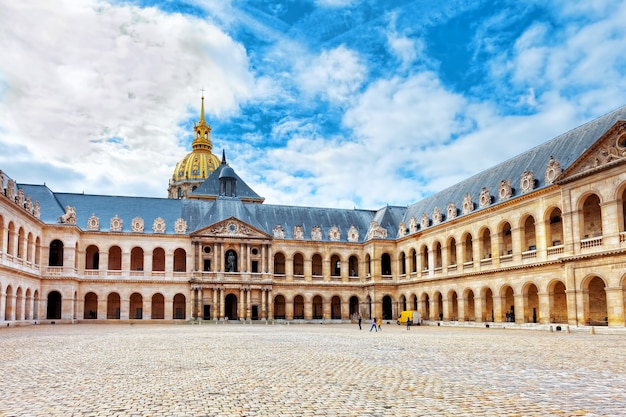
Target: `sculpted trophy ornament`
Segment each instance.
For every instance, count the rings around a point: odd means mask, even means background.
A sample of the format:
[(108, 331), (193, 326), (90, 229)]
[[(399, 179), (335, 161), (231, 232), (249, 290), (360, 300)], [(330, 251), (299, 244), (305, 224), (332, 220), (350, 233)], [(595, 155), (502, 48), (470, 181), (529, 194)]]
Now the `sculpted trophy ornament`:
[(99, 231), (100, 229), (100, 221), (98, 217), (93, 214), (92, 215), (88, 220), (87, 223), (87, 230), (92, 231)]
[(329, 240), (334, 241), (339, 241), (340, 239), (340, 231), (338, 227), (339, 226), (334, 225), (330, 228), (329, 233)]
[(449, 220), (453, 219), (457, 217), (457, 208), (455, 204), (456, 203), (450, 202), (447, 207), (447, 217)]
[(479, 204), (480, 208), (482, 208), (486, 207), (491, 204), (491, 196), (490, 192), (488, 188), (483, 186), (480, 195), (479, 200)]
[(359, 238), (359, 233), (357, 228), (353, 225), (352, 224), (348, 232), (348, 241), (353, 242), (358, 242)]
[(417, 220), (414, 216), (410, 218), (409, 227), (410, 234), (411, 233), (413, 233), (417, 231), (418, 229), (418, 224)]
[(140, 217), (134, 217), (131, 223), (131, 228), (133, 232), (137, 232), (140, 233), (144, 231), (144, 222), (142, 218)]
[(521, 177), (520, 182), (520, 187), (522, 194), (527, 193), (533, 190), (535, 186), (535, 180), (533, 171), (525, 170)]
[(317, 241), (321, 241), (322, 239), (322, 230), (320, 226), (314, 226), (311, 231), (311, 239)]
[(504, 180), (500, 181), (499, 190), (499, 201), (502, 201), (508, 199), (512, 196), (512, 192), (511, 181), (509, 178), (508, 180)]
[(437, 225), (441, 223), (443, 220), (443, 215), (441, 211), (438, 207), (436, 207), (433, 212), (433, 225)]
[(462, 210), (462, 214), (467, 214), (473, 211), (474, 209), (474, 203), (472, 200), (471, 194), (467, 193), (464, 197), (463, 201)]
[(552, 184), (557, 177), (561, 174), (562, 170), (560, 163), (553, 158), (551, 155), (549, 161), (546, 167), (545, 178), (546, 184)]
[(165, 233), (166, 229), (166, 224), (164, 219), (160, 217), (158, 217), (158, 218), (154, 220), (152, 229), (154, 233)]

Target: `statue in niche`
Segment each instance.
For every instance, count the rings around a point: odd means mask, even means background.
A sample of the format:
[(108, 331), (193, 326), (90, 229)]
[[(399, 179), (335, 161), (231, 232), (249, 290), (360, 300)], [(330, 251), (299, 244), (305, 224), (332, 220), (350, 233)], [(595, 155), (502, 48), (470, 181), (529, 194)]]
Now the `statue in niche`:
[(229, 251), (227, 256), (226, 267), (226, 272), (236, 272), (236, 259), (235, 255), (233, 251)]

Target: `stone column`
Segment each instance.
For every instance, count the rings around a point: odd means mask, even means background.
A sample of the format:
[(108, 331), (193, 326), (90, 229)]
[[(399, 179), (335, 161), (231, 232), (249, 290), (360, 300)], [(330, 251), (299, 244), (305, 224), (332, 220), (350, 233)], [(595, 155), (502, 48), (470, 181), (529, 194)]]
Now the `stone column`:
[(606, 296), (608, 323), (609, 326), (617, 326), (624, 327), (625, 323), (624, 318), (624, 308), (623, 287), (605, 287)]
[(220, 290), (214, 287), (215, 288), (212, 288), (212, 313), (213, 317), (215, 320), (219, 320), (220, 316), (219, 315), (219, 301), (218, 295)]
[(219, 300), (220, 298), (219, 305), (219, 318), (221, 319), (225, 317), (225, 291), (222, 287), (219, 290)]
[(238, 317), (241, 319), (245, 319), (245, 290), (242, 288), (240, 288), (240, 299), (238, 305)]
[[(497, 323), (502, 323), (502, 316), (503, 312), (502, 305), (502, 297), (493, 295), (493, 310), (494, 308), (493, 314), (494, 322)], [(519, 313), (516, 313), (516, 317), (517, 315)], [(486, 313), (489, 314), (489, 312)]]
[(460, 322), (465, 322), (465, 316), (466, 318), (465, 310), (465, 306), (467, 301), (464, 295), (462, 294), (459, 296), (461, 297), (457, 296), (457, 301), (458, 315), (457, 320)]
[(547, 292), (543, 293), (538, 293), (538, 323), (543, 324), (550, 324), (550, 294)]
[[(104, 271), (104, 275), (106, 275), (106, 271), (108, 271), (108, 261), (109, 255), (108, 251), (99, 251), (99, 271)], [(103, 272), (100, 272), (99, 275), (103, 275)]]
[(98, 297), (97, 304), (97, 309), (96, 316), (98, 320), (105, 320), (107, 319), (108, 311), (108, 299), (105, 297)]
[(446, 298), (442, 298), (442, 306), (443, 320), (441, 321), (450, 321), (450, 311), (449, 300)]
[(273, 320), (274, 318), (273, 297), (272, 294), (272, 290), (268, 290), (267, 293), (268, 313), (268, 319), (269, 319)]
[[(6, 293), (0, 287), (0, 321), (4, 321), (6, 320), (5, 316), (6, 302)], [(1, 189), (1, 184), (0, 187)]]
[(129, 316), (130, 302), (129, 298), (122, 298), (121, 293), (120, 295), (120, 320), (129, 320)]
[(151, 320), (152, 318), (152, 301), (151, 297), (146, 299), (142, 299), (142, 316), (144, 320)]
[(247, 300), (246, 317), (252, 320), (252, 306), (251, 302), (252, 296), (252, 289), (247, 289)]
[(144, 253), (143, 268), (144, 272), (144, 276), (150, 276), (152, 271), (152, 264), (153, 254), (154, 253), (145, 251)]
[(523, 292), (518, 294), (514, 294), (514, 300), (515, 322), (517, 324), (521, 324), (526, 322), (525, 313), (524, 296)]

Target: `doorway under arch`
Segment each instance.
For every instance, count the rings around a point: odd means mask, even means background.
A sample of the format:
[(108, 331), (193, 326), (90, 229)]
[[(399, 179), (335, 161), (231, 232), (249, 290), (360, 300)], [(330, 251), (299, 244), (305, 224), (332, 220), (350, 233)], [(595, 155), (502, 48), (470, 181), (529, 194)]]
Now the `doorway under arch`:
[(62, 309), (62, 299), (61, 294), (57, 291), (51, 291), (48, 295), (47, 309), (47, 313), (46, 318), (49, 319), (61, 319)]
[(387, 295), (383, 297), (382, 302), (382, 319), (385, 320), (389, 320), (393, 319), (392, 302), (392, 300), (390, 296)]
[(233, 294), (228, 294), (225, 298), (225, 304), (224, 311), (225, 319), (227, 316), (229, 320), (234, 318), (234, 320), (238, 319), (238, 303), (237, 296)]

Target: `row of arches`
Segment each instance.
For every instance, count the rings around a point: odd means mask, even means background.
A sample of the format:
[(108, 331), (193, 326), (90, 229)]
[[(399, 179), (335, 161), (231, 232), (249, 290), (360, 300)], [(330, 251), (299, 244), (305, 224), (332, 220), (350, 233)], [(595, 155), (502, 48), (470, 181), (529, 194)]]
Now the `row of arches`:
[(4, 216), (0, 215), (0, 252), (4, 252), (10, 256), (20, 259), (32, 264), (40, 264), (40, 256), (41, 240), (40, 236), (36, 236), (30, 231), (27, 232), (25, 228), (21, 226), (18, 227), (12, 220), (5, 226)]
[[(278, 292), (273, 297), (273, 318), (291, 320), (314, 320), (318, 319), (347, 320), (358, 314), (368, 318), (378, 314), (385, 320), (392, 320), (403, 310), (419, 310), (425, 320), (534, 323), (575, 323), (586, 325), (606, 325), (609, 321), (609, 311), (621, 311), (621, 317), (613, 317), (613, 321), (624, 326), (626, 306), (626, 279), (621, 285), (619, 297), (607, 297), (607, 283), (600, 276), (591, 276), (584, 280), (581, 287), (576, 293), (569, 291), (570, 297), (579, 297), (569, 302), (565, 283), (558, 279), (551, 281), (547, 287), (541, 289), (533, 282), (526, 283), (516, 292), (512, 285), (506, 284), (494, 291), (491, 287), (486, 286), (478, 290), (468, 288), (461, 290), (410, 292), (396, 296), (388, 294), (374, 301), (369, 295), (360, 298), (356, 293), (348, 297), (338, 294), (326, 296), (321, 294), (309, 295)], [(116, 291), (101, 297), (91, 290), (84, 295), (80, 317), (84, 319), (187, 319), (188, 300), (184, 294), (177, 293), (169, 300), (160, 292), (145, 296), (138, 292), (132, 293), (125, 302)], [(0, 292), (1, 320), (9, 321), (68, 318), (63, 316), (64, 300), (59, 291), (49, 291), (44, 300), (39, 300), (39, 290), (9, 285)], [(226, 304), (225, 313), (227, 317), (238, 318), (238, 299), (236, 294), (228, 293), (225, 299)], [(79, 318), (78, 308), (74, 308), (71, 318)], [(45, 301), (43, 308), (44, 315), (40, 314), (40, 301)], [(576, 306), (574, 311), (569, 310), (568, 305)], [(72, 302), (78, 302), (75, 293)]]

